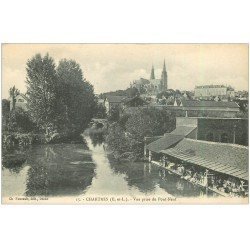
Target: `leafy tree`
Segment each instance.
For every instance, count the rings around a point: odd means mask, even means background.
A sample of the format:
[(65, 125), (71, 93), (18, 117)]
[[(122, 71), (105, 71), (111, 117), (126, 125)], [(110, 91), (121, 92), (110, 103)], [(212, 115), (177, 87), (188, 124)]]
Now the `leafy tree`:
[(27, 106), (32, 119), (45, 134), (45, 135), (49, 136), (54, 133), (57, 129), (57, 114), (58, 116), (57, 107), (57, 78), (55, 64), (53, 59), (47, 53), (43, 58), (40, 54), (36, 54), (35, 56), (28, 60), (26, 69), (27, 73), (26, 81), (27, 83)]
[(9, 114), (10, 110), (10, 101), (6, 99), (2, 99), (2, 116), (7, 116)]
[(149, 136), (155, 136), (162, 135), (167, 132), (171, 132), (175, 126), (175, 116), (171, 113), (165, 110), (159, 110), (155, 108), (149, 108), (145, 109), (139, 109), (131, 115), (120, 118), (118, 123), (113, 123), (111, 127), (108, 132), (107, 141), (108, 144), (112, 150), (116, 155), (116, 157), (125, 158), (125, 156), (130, 159), (140, 159), (143, 155), (144, 137)]
[(12, 110), (15, 110), (16, 98), (20, 93), (20, 91), (14, 86), (10, 88), (9, 93), (10, 97), (12, 100)]
[(58, 82), (59, 82), (58, 90), (59, 92), (60, 105), (64, 110), (64, 119), (66, 122), (67, 129), (68, 129), (76, 133), (81, 133), (87, 127), (95, 112), (97, 108), (97, 103), (94, 94), (93, 86), (87, 81), (83, 78), (83, 74), (79, 64), (76, 61), (64, 59), (59, 62), (57, 69)]
[(159, 110), (155, 108), (150, 108), (146, 109), (138, 109), (138, 111), (132, 114), (129, 118), (126, 124), (126, 131), (133, 135), (136, 138), (140, 141), (143, 141), (144, 137), (147, 136), (155, 136), (162, 135), (167, 132), (171, 132), (174, 128), (175, 124), (175, 117), (169, 111), (163, 110)]
[(120, 114), (120, 110), (119, 106), (112, 106), (110, 112), (108, 119), (109, 122), (117, 122), (119, 120)]
[(128, 139), (125, 134), (125, 132), (122, 128), (118, 123), (112, 123), (109, 128), (109, 132), (106, 138), (106, 143), (107, 141), (108, 146), (112, 151), (115, 158), (118, 159), (122, 158), (122, 155), (126, 153), (132, 153), (132, 151), (129, 145), (129, 143)]
[(96, 110), (95, 112), (95, 116), (96, 118), (105, 119), (107, 116), (107, 114), (105, 106), (101, 104), (97, 104)]
[(35, 127), (35, 125), (31, 120), (29, 115), (27, 111), (25, 111), (21, 108), (17, 107), (16, 109), (11, 112), (9, 121), (9, 125), (8, 127), (10, 132), (15, 132), (26, 133), (34, 131)]
[(8, 123), (9, 123), (10, 107), (10, 101), (6, 99), (3, 99), (2, 102), (2, 127), (3, 131), (7, 130)]
[(139, 90), (138, 89), (134, 87), (131, 87), (126, 90), (128, 96), (130, 97), (134, 97), (138, 95), (139, 95)]

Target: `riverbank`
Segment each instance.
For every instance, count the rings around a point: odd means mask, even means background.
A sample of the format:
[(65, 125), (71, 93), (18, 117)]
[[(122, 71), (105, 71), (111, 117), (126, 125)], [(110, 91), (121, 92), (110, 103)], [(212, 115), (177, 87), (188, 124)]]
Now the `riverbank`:
[(59, 133), (54, 135), (49, 142), (44, 134), (28, 133), (20, 133), (15, 132), (11, 133), (2, 133), (2, 164), (7, 167), (13, 169), (22, 165), (27, 159), (27, 155), (30, 148), (34, 145), (42, 145), (61, 144), (65, 143), (72, 144), (86, 144), (83, 137), (80, 135), (73, 134)]

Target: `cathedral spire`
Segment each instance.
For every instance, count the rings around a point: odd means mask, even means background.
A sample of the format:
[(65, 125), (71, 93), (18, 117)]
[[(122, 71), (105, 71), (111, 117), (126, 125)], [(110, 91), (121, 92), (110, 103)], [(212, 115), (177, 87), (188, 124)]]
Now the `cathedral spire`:
[(165, 59), (164, 59), (163, 72), (167, 72), (166, 71)]
[(164, 61), (162, 73), (161, 77), (162, 85), (163, 89), (166, 90), (167, 90), (168, 86), (166, 85), (168, 84), (167, 81), (167, 74), (165, 62), (165, 58)]
[(152, 66), (150, 80), (151, 80), (155, 79), (154, 68), (153, 64)]

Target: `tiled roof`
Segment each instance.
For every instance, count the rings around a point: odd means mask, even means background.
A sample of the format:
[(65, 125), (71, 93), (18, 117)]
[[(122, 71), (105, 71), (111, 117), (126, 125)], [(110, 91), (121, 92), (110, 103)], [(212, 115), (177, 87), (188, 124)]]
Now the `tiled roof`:
[(218, 101), (200, 100), (188, 100), (182, 99), (182, 103), (183, 107), (213, 107), (230, 108), (239, 108), (238, 104), (234, 102), (226, 102)]
[(185, 138), (177, 144), (173, 149), (169, 150), (163, 150), (162, 152), (198, 165), (206, 167), (213, 170), (248, 180), (248, 147), (243, 146), (234, 144), (230, 144), (214, 142), (210, 142), (190, 139)]
[(172, 146), (184, 138), (184, 136), (182, 135), (176, 135), (172, 134), (168, 133), (170, 134), (166, 134), (161, 138), (151, 143), (146, 146), (148, 150), (158, 153), (162, 150), (166, 149)]
[(181, 135), (186, 136), (191, 133), (195, 128), (196, 130), (196, 127), (192, 126), (194, 127), (190, 126), (177, 126), (179, 127), (175, 127), (177, 128), (170, 133), (176, 135)]
[(147, 145), (163, 137), (164, 136), (154, 136), (150, 137), (146, 137), (145, 136), (144, 141), (146, 144)]

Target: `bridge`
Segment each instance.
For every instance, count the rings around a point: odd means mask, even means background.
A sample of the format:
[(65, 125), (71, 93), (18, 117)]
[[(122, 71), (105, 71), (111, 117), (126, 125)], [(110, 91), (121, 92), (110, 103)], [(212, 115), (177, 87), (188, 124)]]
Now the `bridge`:
[(90, 123), (91, 126), (98, 129), (105, 128), (109, 127), (108, 126), (108, 122), (107, 119), (96, 118), (92, 118), (91, 122)]

